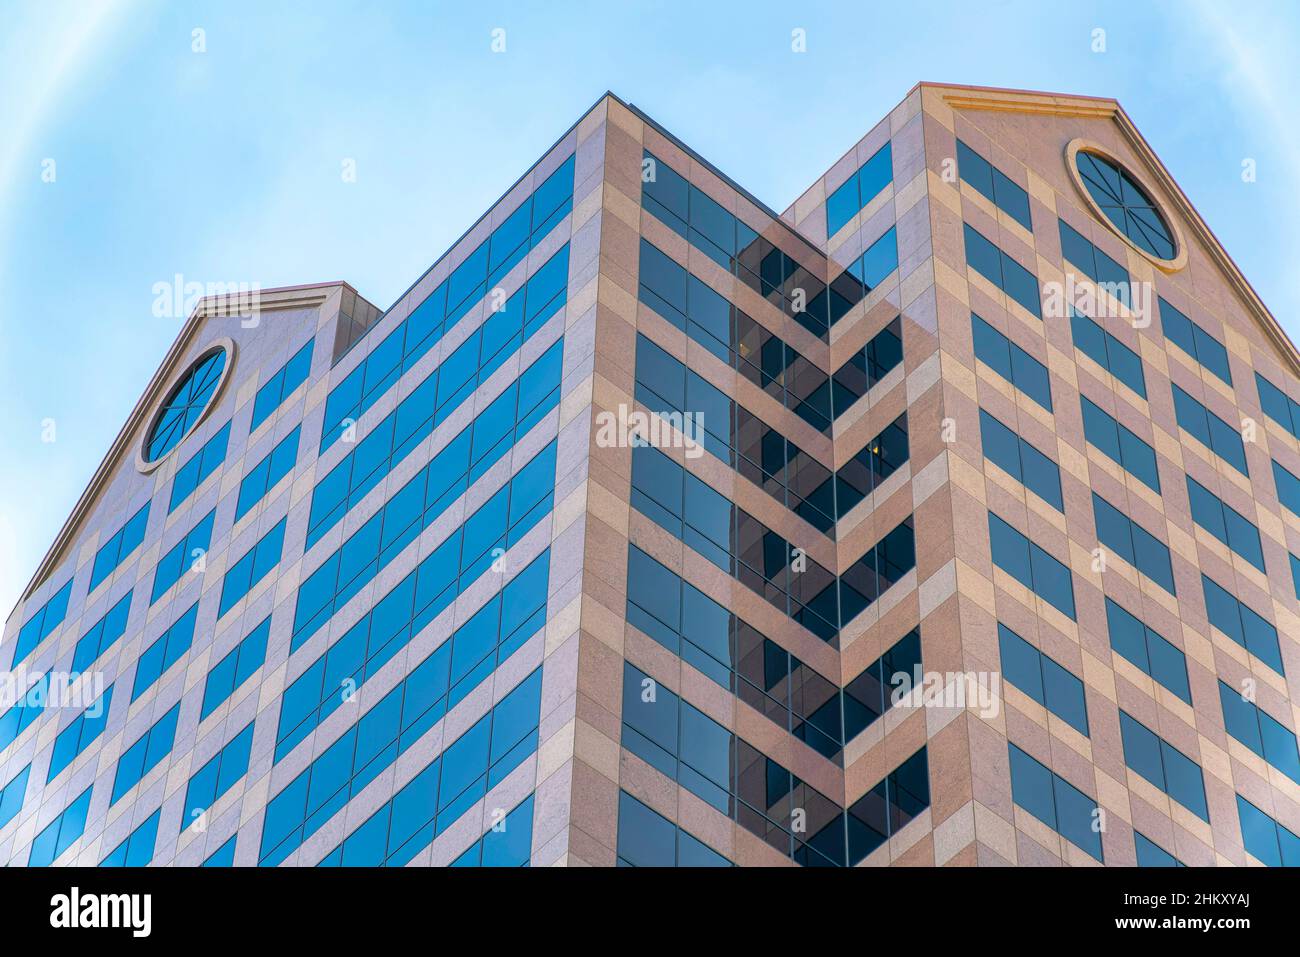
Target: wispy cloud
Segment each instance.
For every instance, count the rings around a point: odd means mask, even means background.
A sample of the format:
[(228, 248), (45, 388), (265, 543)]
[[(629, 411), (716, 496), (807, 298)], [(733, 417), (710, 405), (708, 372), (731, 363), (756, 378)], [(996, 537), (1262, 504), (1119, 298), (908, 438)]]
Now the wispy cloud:
[(112, 50), (116, 33), (126, 22), (135, 0), (101, 0), (93, 4), (47, 3), (8, 6), (4, 14), (10, 41), (4, 45), (3, 83), (12, 93), (0, 100), (0, 118), (6, 134), (0, 141), (0, 266), (3, 262), (10, 221), (6, 209), (22, 177), (38, 177), (40, 167), (30, 167), (32, 143), (42, 126), (54, 120), (60, 96), (72, 87), (99, 53)]

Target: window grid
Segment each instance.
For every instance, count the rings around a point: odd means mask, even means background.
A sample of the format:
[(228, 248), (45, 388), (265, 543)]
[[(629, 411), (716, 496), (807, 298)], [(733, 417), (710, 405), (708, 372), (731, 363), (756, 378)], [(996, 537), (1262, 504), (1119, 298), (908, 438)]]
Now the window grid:
[(100, 547), (95, 556), (88, 590), (91, 592), (131, 555), (144, 540), (150, 507), (150, 502), (146, 502), (123, 526)]
[(314, 342), (314, 338), (309, 340), (301, 347), (260, 387), (255, 395), (249, 430), (250, 435), (307, 379), (310, 371)]
[(288, 516), (282, 519), (229, 568), (223, 579), (218, 612), (218, 618), (222, 617), (278, 565), (282, 557), (284, 538)]
[(826, 205), (827, 225), (827, 237), (831, 238), (864, 208), (892, 182), (892, 156), (891, 143), (887, 143), (868, 159), (838, 188), (827, 199)]
[(308, 549), (335, 525), (465, 401), (560, 309), (566, 301), (569, 247), (565, 245), (495, 312), (434, 370), (317, 483), (313, 491), (306, 542)]
[(964, 224), (964, 233), (967, 265), (983, 276), (1037, 318), (1042, 319), (1040, 292), (1037, 277), (1007, 253), (969, 224)]
[(131, 697), (132, 703), (136, 700), (189, 651), (194, 637), (199, 604), (197, 601), (149, 646), (142, 652), (137, 662)]
[(269, 615), (247, 635), (210, 670), (206, 678), (200, 720), (204, 720), (264, 664), (269, 635), (271, 620)]
[(1014, 744), (1009, 743), (1010, 771), (1013, 802), (1100, 862), (1104, 862), (1097, 802)]
[(1172, 387), (1177, 422), (1180, 428), (1186, 431), (1216, 455), (1248, 477), (1249, 473), (1242, 437), (1238, 431), (1174, 383)]
[(989, 524), (992, 562), (1071, 620), (1077, 620), (1071, 572), (1069, 568), (994, 513), (989, 511)]
[(1053, 412), (1049, 374), (1046, 367), (977, 315), (971, 313), (975, 357), (993, 369), (996, 373), (1050, 413)]
[(239, 487), (234, 522), (238, 521), (286, 476), (293, 472), (298, 457), (301, 426), (297, 426), (274, 446), (245, 476)]
[[(491, 284), (500, 280), (552, 231), (572, 208), (575, 161), (572, 155), (533, 192), (518, 208), (437, 287), (329, 393), (327, 400), (320, 450), (321, 454), (346, 433), (348, 419), (354, 422), (468, 313), (467, 307), (480, 300)], [(372, 324), (358, 342), (378, 326), (378, 322)]]
[(1086, 440), (1105, 455), (1158, 494), (1161, 494), (1156, 453), (1152, 446), (1081, 394), (1081, 409)]
[(958, 169), (961, 179), (969, 184), (1026, 229), (1032, 233), (1032, 223), (1028, 193), (1000, 170), (959, 138), (957, 142)]
[(156, 603), (159, 598), (170, 590), (185, 575), (186, 571), (195, 569), (202, 556), (209, 549), (215, 514), (215, 508), (196, 523), (188, 533), (160, 558), (156, 566), (150, 604)]
[(298, 590), (292, 649), (297, 648), (411, 542), (525, 435), (558, 405), (563, 358), (561, 338), (468, 426), (448, 443), (416, 476), (388, 499), (383, 508), (310, 573)]
[(1071, 328), (1074, 345), (1082, 352), (1143, 399), (1147, 398), (1144, 372), (1140, 356), (1092, 319), (1070, 308)]
[(1158, 297), (1158, 302), (1162, 328), (1167, 339), (1230, 387), (1232, 380), (1227, 350), (1221, 342), (1162, 297)]
[(230, 422), (228, 421), (209, 439), (177, 470), (173, 482), (168, 511), (169, 515), (173, 511), (185, 500), (211, 475), (220, 467), (226, 457), (230, 431)]

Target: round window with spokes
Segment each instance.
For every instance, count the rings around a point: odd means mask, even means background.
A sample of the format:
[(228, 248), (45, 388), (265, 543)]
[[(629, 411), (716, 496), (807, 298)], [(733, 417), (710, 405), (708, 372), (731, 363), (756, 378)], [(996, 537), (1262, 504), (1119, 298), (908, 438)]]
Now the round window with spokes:
[(1179, 226), (1138, 178), (1103, 146), (1077, 138), (1068, 144), (1066, 152), (1067, 165), (1078, 189), (1094, 213), (1111, 227), (1125, 242), (1165, 272), (1173, 272), (1186, 265), (1187, 253)]
[(207, 409), (220, 384), (228, 362), (228, 354), (225, 348), (217, 347), (198, 359), (172, 389), (156, 416), (145, 442), (142, 455), (145, 462), (151, 464), (158, 462), (180, 443), (185, 436), (197, 425)]

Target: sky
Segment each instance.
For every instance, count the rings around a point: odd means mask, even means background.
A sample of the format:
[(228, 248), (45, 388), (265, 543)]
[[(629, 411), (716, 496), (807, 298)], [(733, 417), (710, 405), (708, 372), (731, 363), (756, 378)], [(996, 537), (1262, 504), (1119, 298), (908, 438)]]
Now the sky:
[[(0, 0), (0, 411), (0, 611), (7, 616), (187, 317), (155, 314), (156, 284), (195, 281), (279, 285), (344, 280), (385, 309), (607, 89), (640, 107), (768, 205), (781, 211), (922, 80), (1108, 96), (1118, 99), (1288, 333), (1300, 340), (1300, 276), (1286, 252), (1300, 248), (1300, 123), (1286, 91), (1300, 87), (1300, 4), (1213, 4), (1208, 0), (1089, 2), (691, 2), (241, 2)], [(805, 30), (806, 51), (791, 50), (795, 29)], [(1245, 161), (1253, 161), (1254, 181), (1242, 180)]]

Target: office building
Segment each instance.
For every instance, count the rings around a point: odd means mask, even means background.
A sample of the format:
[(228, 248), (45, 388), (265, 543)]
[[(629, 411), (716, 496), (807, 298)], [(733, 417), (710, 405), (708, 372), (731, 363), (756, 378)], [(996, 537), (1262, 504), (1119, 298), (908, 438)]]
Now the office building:
[(296, 865), (1231, 865), (1300, 863), (1300, 766), (1291, 680), (1300, 667), (1300, 355), (1116, 101), (1086, 97), (920, 84), (783, 213), (773, 212), (639, 110), (606, 94), (386, 312), (342, 282), (259, 292), (254, 310), (211, 296), (192, 313), (5, 625), (0, 661), (35, 690), (0, 715), (0, 860), (11, 864)]

